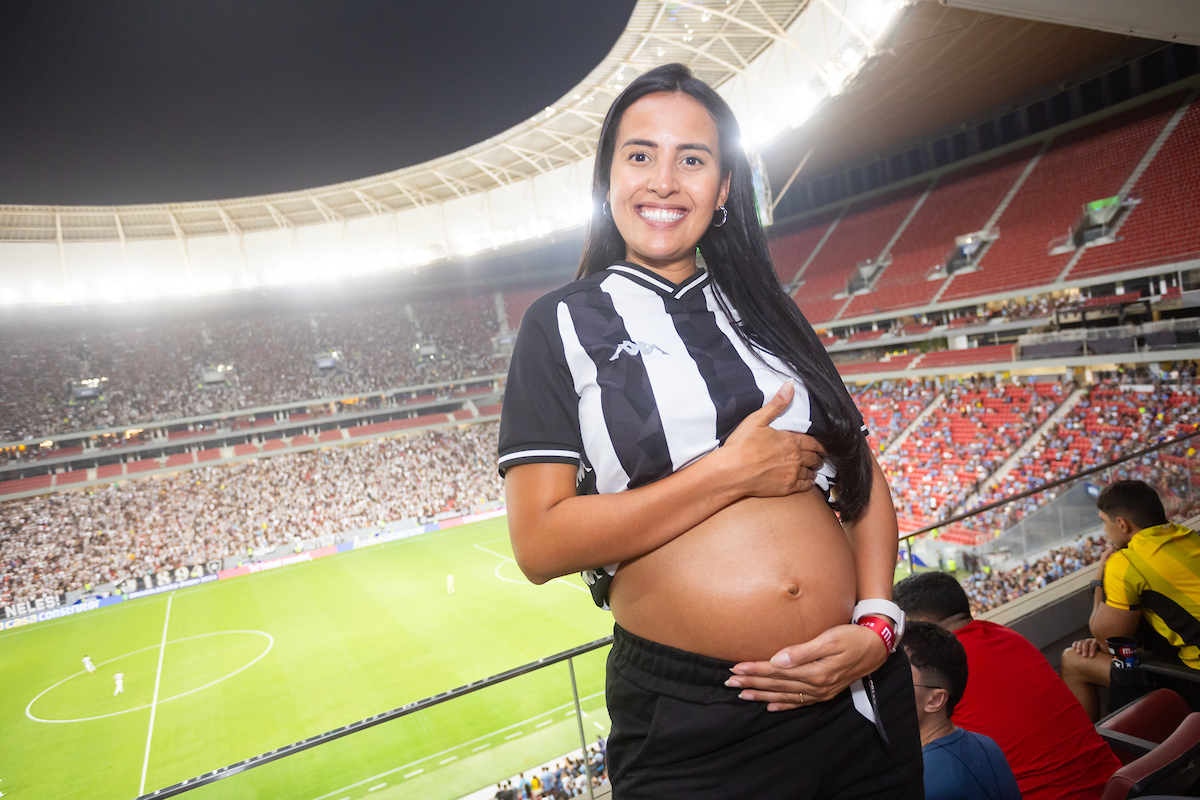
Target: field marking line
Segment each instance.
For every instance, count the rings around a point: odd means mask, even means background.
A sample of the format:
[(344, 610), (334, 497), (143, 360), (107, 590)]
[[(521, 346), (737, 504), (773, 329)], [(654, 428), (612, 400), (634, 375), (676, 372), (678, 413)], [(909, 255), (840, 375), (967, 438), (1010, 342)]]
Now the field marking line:
[(174, 593), (168, 594), (168, 599), (160, 647), (152, 700), (150, 708), (150, 719), (142, 768), (140, 785), (138, 795), (144, 795), (148, 765), (161, 681), (161, 675), (167, 640), (167, 634)]
[[(512, 729), (529, 723), (539, 718), (569, 707), (573, 707), (574, 703), (570, 702), (551, 709), (525, 720), (521, 721), (442, 750), (405, 764), (332, 791), (313, 799), (314, 800), (326, 800), (339, 794), (350, 790), (429, 760), (438, 758), (459, 749)], [(579, 698), (581, 702), (602, 696), (605, 692), (599, 691)], [(472, 749), (473, 753), (489, 748), (491, 744), (485, 744)], [(575, 713), (571, 711), (567, 715)]]
[(504, 737), (506, 741), (523, 735), (523, 731), (518, 731), (508, 735)]
[(553, 723), (554, 720), (549, 719), (541, 723), (538, 723), (535, 727), (535, 729), (540, 728)]
[(373, 792), (387, 786), (387, 783), (385, 782), (369, 788), (367, 792)]
[[(263, 631), (243, 629), (219, 631), (185, 637), (167, 642), (171, 644), (208, 637), (242, 633), (263, 636), (268, 640), (267, 648), (254, 659), (236, 670), (201, 686), (161, 700), (161, 704), (185, 697), (213, 686), (231, 678), (252, 666), (267, 655), (273, 647), (274, 640), (271, 635)], [(85, 674), (85, 670), (80, 670), (44, 690), (32, 699), (26, 709), (26, 716), (32, 721), (51, 724), (83, 722), (107, 718), (134, 712), (149, 707), (147, 704), (111, 713), (75, 719), (44, 719), (32, 715), (31, 710), (34, 703), (43, 696), (67, 681)], [(96, 665), (98, 667), (153, 649), (158, 646), (152, 645), (103, 661)]]
[(604, 726), (600, 723), (595, 721), (593, 721), (593, 723), (596, 727), (597, 728), (603, 731), (604, 730)]
[(424, 772), (423, 767), (411, 773), (405, 774), (404, 777), (405, 779), (413, 777), (420, 774)]
[[(482, 544), (476, 543), (474, 547), (500, 559), (505, 562), (516, 564), (515, 560), (499, 553), (484, 546)], [(552, 580), (590, 595), (590, 590), (582, 586), (575, 584), (560, 577)], [(497, 577), (506, 582), (528, 585), (526, 581), (519, 581), (503, 577), (499, 574), (499, 570), (502, 565), (498, 565), (495, 571)]]
[(458, 759), (458, 756), (449, 756), (451, 757), (439, 761), (439, 765), (443, 765), (454, 761)]

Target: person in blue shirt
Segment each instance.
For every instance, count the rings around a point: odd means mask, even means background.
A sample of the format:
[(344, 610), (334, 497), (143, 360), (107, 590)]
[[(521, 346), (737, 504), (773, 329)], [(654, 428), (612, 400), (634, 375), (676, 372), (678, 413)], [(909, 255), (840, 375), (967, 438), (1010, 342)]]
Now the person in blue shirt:
[(951, 721), (951, 714), (966, 688), (968, 671), (966, 651), (954, 634), (928, 622), (910, 622), (901, 642), (910, 660), (923, 753), (925, 800), (1022, 800), (1017, 782), (999, 746), (989, 737), (957, 728)]

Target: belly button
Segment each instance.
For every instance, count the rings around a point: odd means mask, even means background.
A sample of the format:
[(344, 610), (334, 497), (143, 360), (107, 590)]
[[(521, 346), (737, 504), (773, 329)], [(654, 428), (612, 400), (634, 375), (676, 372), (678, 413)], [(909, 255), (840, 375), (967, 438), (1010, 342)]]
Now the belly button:
[(801, 593), (800, 587), (795, 583), (788, 583), (785, 588), (788, 594), (794, 597), (799, 597)]

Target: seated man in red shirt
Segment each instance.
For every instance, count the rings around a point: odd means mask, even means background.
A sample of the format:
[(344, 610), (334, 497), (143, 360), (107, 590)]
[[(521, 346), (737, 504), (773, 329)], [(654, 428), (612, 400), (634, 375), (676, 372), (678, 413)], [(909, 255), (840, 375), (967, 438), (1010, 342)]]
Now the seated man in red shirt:
[(955, 726), (990, 737), (999, 745), (1015, 775), (1024, 800), (1094, 800), (1100, 797), (1111, 774), (1122, 765), (1094, 729), (1088, 715), (1042, 654), (1020, 634), (997, 624), (972, 619), (968, 597), (956, 579), (946, 573), (930, 572), (912, 576), (895, 585), (894, 600), (910, 619), (932, 622), (954, 633), (966, 650), (970, 675), (962, 699), (954, 708), (952, 721)]

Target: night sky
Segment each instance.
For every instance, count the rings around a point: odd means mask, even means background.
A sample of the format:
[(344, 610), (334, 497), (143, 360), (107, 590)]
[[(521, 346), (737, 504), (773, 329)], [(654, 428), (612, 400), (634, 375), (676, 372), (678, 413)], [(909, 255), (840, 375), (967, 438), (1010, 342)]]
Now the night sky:
[(379, 0), (35, 0), (0, 4), (0, 204), (104, 205), (216, 199), (307, 188), (386, 172), (459, 150), (523, 121), (563, 95), (603, 59), (626, 25), (635, 0), (544, 0), (383, 2)]

